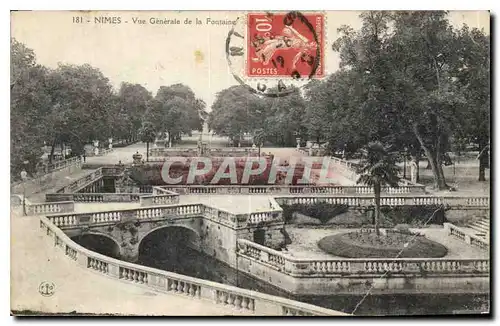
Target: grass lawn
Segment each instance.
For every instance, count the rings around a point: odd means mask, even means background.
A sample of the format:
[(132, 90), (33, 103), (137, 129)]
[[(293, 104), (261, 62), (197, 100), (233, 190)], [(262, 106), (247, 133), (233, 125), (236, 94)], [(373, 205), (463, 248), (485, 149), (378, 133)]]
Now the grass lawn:
[(433, 258), (444, 257), (447, 253), (447, 248), (439, 243), (429, 240), (422, 236), (415, 236), (411, 234), (395, 233), (389, 233), (386, 235), (377, 236), (375, 232), (365, 232), (355, 231), (327, 236), (318, 241), (318, 247), (324, 251), (335, 256), (351, 258)]

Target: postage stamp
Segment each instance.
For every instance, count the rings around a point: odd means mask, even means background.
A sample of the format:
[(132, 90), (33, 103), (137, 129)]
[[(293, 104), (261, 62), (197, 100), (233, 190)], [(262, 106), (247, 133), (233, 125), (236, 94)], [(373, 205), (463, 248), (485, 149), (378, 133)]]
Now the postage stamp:
[(246, 72), (248, 77), (288, 77), (292, 78), (311, 77), (323, 77), (324, 57), (322, 51), (325, 40), (324, 35), (324, 13), (316, 13), (284, 12), (282, 13), (249, 13), (247, 21), (247, 68)]

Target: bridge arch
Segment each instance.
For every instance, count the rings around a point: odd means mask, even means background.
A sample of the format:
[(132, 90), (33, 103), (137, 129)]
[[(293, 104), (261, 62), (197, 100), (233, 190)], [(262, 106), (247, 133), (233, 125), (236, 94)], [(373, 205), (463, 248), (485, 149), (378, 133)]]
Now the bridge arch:
[(87, 249), (113, 258), (120, 259), (120, 246), (118, 242), (111, 236), (107, 234), (96, 232), (88, 232), (80, 234), (70, 237), (73, 241)]
[(143, 240), (155, 232), (157, 232), (163, 229), (174, 228), (186, 229), (194, 233), (197, 237), (198, 238), (200, 238), (200, 234), (199, 231), (193, 228), (186, 225), (178, 224), (180, 225), (164, 225), (156, 227), (151, 229), (147, 232), (139, 236), (138, 242), (140, 247)]
[(201, 239), (199, 233), (194, 229), (184, 225), (163, 225), (150, 230), (150, 231), (139, 237), (138, 246), (138, 252), (139, 256), (143, 256), (158, 255), (162, 253), (171, 255), (181, 247), (185, 246), (192, 249), (199, 250)]

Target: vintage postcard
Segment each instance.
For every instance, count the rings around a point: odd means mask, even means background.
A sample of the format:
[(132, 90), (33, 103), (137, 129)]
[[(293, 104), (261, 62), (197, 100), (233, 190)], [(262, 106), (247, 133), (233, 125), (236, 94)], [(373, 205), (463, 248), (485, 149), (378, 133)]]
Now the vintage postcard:
[(11, 315), (228, 316), (370, 316), (490, 314), (490, 12), (483, 11), (25, 11), (11, 12), (11, 139)]

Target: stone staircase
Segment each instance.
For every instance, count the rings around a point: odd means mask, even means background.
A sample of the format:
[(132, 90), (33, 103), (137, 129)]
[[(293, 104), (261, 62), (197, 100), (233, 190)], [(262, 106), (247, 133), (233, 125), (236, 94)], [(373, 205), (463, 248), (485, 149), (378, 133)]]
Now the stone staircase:
[(490, 227), (490, 217), (488, 216), (484, 216), (479, 219), (476, 219), (468, 223), (467, 227), (471, 229), (474, 233), (476, 235), (485, 238), (489, 237)]

